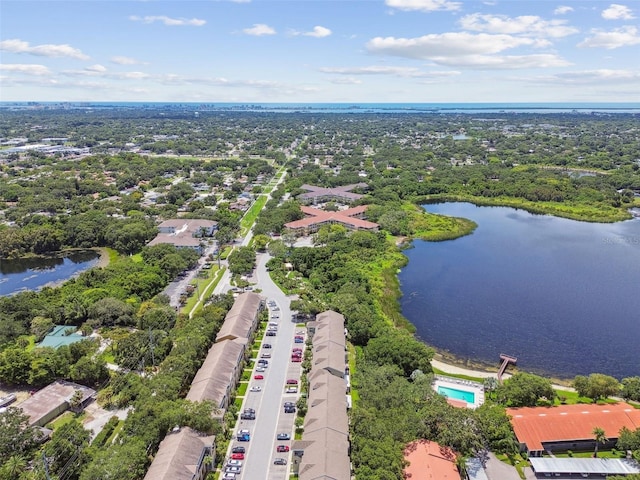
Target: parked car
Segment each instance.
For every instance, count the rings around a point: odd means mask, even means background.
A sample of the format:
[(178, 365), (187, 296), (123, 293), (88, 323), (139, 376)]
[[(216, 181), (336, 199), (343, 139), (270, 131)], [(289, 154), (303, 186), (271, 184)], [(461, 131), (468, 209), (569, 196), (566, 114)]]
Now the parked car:
[(286, 433), (278, 433), (277, 436), (277, 440), (290, 440), (290, 434)]
[(265, 367), (261, 366), (259, 366), (254, 370), (258, 373), (264, 372), (266, 371)]
[[(295, 337), (294, 339), (294, 343), (304, 343), (304, 339), (300, 337)], [(269, 333), (268, 331), (267, 334)]]
[(255, 420), (256, 417), (255, 410), (251, 408), (246, 408), (248, 409), (244, 409), (240, 416), (241, 419), (246, 420)]
[(291, 361), (294, 363), (298, 363), (302, 362), (302, 358), (303, 357), (294, 355), (291, 357)]
[(266, 332), (266, 336), (276, 336), (278, 332), (272, 331), (271, 330)]
[(272, 347), (272, 345), (268, 343), (264, 343), (266, 344), (263, 344), (263, 348), (267, 349), (271, 349)]
[(231, 455), (231, 459), (236, 460), (243, 460), (245, 457), (245, 453), (232, 453)]
[(284, 413), (295, 413), (296, 411), (296, 410), (295, 406), (284, 406)]
[(285, 445), (278, 445), (276, 449), (278, 453), (279, 452), (289, 452), (290, 448), (289, 446)]
[(271, 358), (271, 353), (262, 353), (261, 356), (261, 358)]
[(245, 453), (246, 451), (245, 447), (243, 446), (236, 446), (232, 448), (232, 453)]
[(225, 468), (225, 473), (232, 473), (239, 474), (241, 471), (241, 467), (235, 466), (229, 466)]
[(302, 353), (303, 351), (303, 349), (299, 347), (294, 347), (292, 350), (292, 352), (297, 352)]
[(275, 322), (272, 321), (267, 324), (270, 326), (276, 326), (277, 328), (278, 324), (279, 323)]
[(233, 467), (231, 466), (241, 467), (243, 462), (239, 460), (228, 460), (227, 463), (227, 467)]
[(256, 374), (258, 375), (254, 375), (254, 379), (257, 380), (263, 380), (264, 378), (265, 377), (261, 374)]
[(260, 392), (262, 390), (260, 386), (253, 386), (250, 388), (250, 392)]
[(286, 465), (287, 463), (286, 459), (282, 458), (275, 458), (274, 460), (274, 464), (277, 465)]
[(287, 379), (286, 384), (289, 385), (296, 385), (298, 384), (298, 380), (296, 379)]
[(286, 388), (286, 392), (285, 393), (289, 394), (293, 393), (297, 393), (298, 391), (298, 387), (296, 386), (290, 386)]
[(237, 477), (235, 473), (229, 472), (225, 472), (222, 477), (219, 477), (223, 480), (235, 480)]
[(269, 361), (265, 359), (260, 359), (257, 361), (258, 365), (262, 366), (266, 368), (268, 365)]

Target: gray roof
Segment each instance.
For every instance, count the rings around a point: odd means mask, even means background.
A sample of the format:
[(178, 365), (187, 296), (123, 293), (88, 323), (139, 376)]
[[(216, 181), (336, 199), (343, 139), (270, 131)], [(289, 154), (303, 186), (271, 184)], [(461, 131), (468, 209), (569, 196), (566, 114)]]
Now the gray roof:
[(344, 347), (345, 343), (345, 336), (344, 327), (345, 321), (344, 316), (334, 311), (326, 311), (317, 315), (314, 323), (316, 329), (313, 338), (314, 346), (326, 342), (330, 341), (338, 343)]
[(57, 381), (40, 390), (16, 406), (22, 409), (25, 414), (29, 416), (29, 424), (41, 426), (41, 420), (47, 417), (50, 413), (62, 407), (66, 410), (69, 406), (69, 402), (77, 389), (83, 393), (81, 403), (85, 402), (96, 394), (96, 391), (85, 386), (65, 381)]
[(304, 434), (303, 439), (307, 441), (307, 434), (319, 429), (330, 429), (348, 435), (349, 430), (348, 423), (346, 396), (346, 385), (343, 379), (335, 376), (324, 370), (319, 373), (315, 373), (310, 381), (307, 404), (308, 408), (304, 424)]
[(256, 319), (262, 303), (261, 295), (251, 292), (239, 294), (232, 307), (226, 315), (225, 320), (216, 337), (216, 342), (226, 339), (237, 338), (249, 338), (254, 327)]
[(176, 235), (160, 233), (146, 245), (151, 246), (162, 244), (169, 244), (173, 245), (177, 247), (191, 247), (191, 248), (200, 246), (201, 239), (191, 236), (190, 234), (186, 235)]
[(235, 339), (214, 344), (210, 349), (206, 359), (194, 378), (186, 398), (192, 401), (212, 401), (216, 407), (222, 408), (225, 399), (233, 388), (237, 378), (237, 372), (242, 362), (247, 340)]
[(351, 475), (350, 460), (348, 453), (349, 449), (349, 443), (348, 436), (332, 430), (325, 429), (304, 434), (305, 440), (310, 442), (304, 449), (304, 453), (301, 459), (299, 471), (299, 480), (315, 480), (320, 479), (349, 480)]
[(147, 480), (191, 480), (197, 471), (198, 465), (205, 447), (212, 447), (213, 443), (215, 437), (202, 435), (188, 427), (184, 427), (178, 432), (169, 433), (160, 444), (159, 449), (144, 479)]
[(635, 460), (604, 458), (543, 458), (531, 457), (530, 459), (533, 470), (539, 474), (543, 474), (547, 473), (554, 474), (586, 474), (607, 475), (640, 474), (640, 465)]
[(197, 231), (200, 227), (209, 228), (216, 226), (217, 222), (212, 220), (202, 219), (186, 219), (170, 219), (166, 220), (159, 224), (158, 228), (167, 228), (171, 227), (176, 228), (185, 227), (189, 232)]
[(343, 377), (345, 373), (346, 363), (346, 354), (344, 342), (342, 345), (333, 342), (325, 342), (317, 346), (316, 345), (314, 336), (314, 344), (312, 360), (312, 368), (311, 375), (313, 375), (319, 370), (329, 370), (332, 374)]

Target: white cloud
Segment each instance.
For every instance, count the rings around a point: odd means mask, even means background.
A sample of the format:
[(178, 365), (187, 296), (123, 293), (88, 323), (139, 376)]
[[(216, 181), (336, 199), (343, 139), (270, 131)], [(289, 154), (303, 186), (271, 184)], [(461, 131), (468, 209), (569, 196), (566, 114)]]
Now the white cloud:
[(505, 15), (495, 15), (475, 13), (461, 17), (459, 22), (462, 27), (467, 30), (497, 34), (534, 34), (538, 36), (557, 38), (566, 36), (577, 33), (578, 29), (566, 25), (567, 20), (545, 20), (538, 16), (529, 15), (514, 17), (512, 18)]
[(449, 11), (460, 10), (462, 3), (460, 2), (455, 2), (444, 0), (385, 0), (385, 5), (405, 11), (420, 11), (427, 12), (444, 10)]
[(167, 26), (202, 26), (206, 24), (206, 20), (194, 18), (190, 19), (182, 18), (174, 18), (162, 15), (160, 16), (148, 16), (142, 17), (134, 16), (130, 16), (129, 19), (133, 21), (138, 21), (147, 24), (155, 23), (156, 22), (160, 22)]
[(265, 24), (254, 24), (252, 27), (244, 29), (243, 32), (248, 35), (257, 36), (272, 35), (276, 34), (275, 29)]
[(329, 36), (333, 33), (332, 32), (331, 30), (325, 27), (321, 26), (315, 26), (312, 31), (303, 33), (303, 35), (308, 36), (319, 38), (321, 38)]
[(611, 4), (608, 8), (602, 11), (602, 18), (609, 20), (630, 20), (635, 18), (630, 8), (624, 5), (616, 4)]
[(574, 8), (569, 6), (559, 6), (553, 11), (554, 15), (563, 15), (568, 13), (574, 11)]
[(40, 76), (50, 75), (51, 73), (47, 67), (42, 65), (34, 64), (0, 64), (0, 70), (9, 72), (13, 72), (22, 74)]
[(429, 59), (442, 56), (458, 56), (478, 54), (495, 54), (511, 48), (522, 46), (549, 46), (547, 41), (508, 35), (474, 34), (463, 32), (451, 32), (440, 34), (431, 34), (415, 38), (375, 37), (366, 44), (366, 48), (372, 53), (381, 54), (417, 59)]
[(447, 77), (461, 74), (456, 71), (423, 71), (417, 68), (413, 67), (379, 66), (366, 66), (364, 67), (323, 67), (318, 70), (324, 73), (328, 73), (344, 75), (390, 75), (400, 77), (419, 78)]
[(38, 56), (53, 57), (69, 57), (84, 60), (91, 58), (84, 54), (78, 49), (66, 44), (61, 44), (57, 45), (53, 44), (47, 44), (32, 46), (28, 42), (17, 39), (8, 39), (0, 42), (0, 51), (5, 51), (13, 53), (24, 53)]
[(90, 72), (95, 72), (100, 73), (105, 72), (107, 71), (106, 67), (103, 66), (99, 64), (98, 64), (87, 67), (84, 69)]
[(593, 29), (591, 32), (592, 36), (585, 39), (585, 40), (578, 44), (578, 47), (615, 49), (626, 46), (630, 46), (640, 44), (640, 37), (638, 34), (638, 28), (631, 26), (626, 26), (610, 31), (604, 31), (597, 29)]
[(114, 56), (110, 58), (111, 62), (116, 64), (123, 65), (130, 65), (141, 64), (144, 62), (139, 61), (134, 58), (123, 56)]
[(605, 83), (608, 85), (613, 84), (633, 83), (640, 86), (640, 72), (636, 71), (624, 70), (598, 69), (596, 70), (591, 70), (567, 72), (549, 76), (537, 77), (536, 80), (543, 83), (560, 83), (565, 85), (569, 84), (574, 85), (585, 85), (592, 84), (601, 85)]
[(335, 84), (348, 85), (358, 85), (362, 84), (362, 81), (358, 79), (351, 77), (339, 77), (337, 78), (333, 78), (328, 81)]
[(571, 65), (571, 63), (556, 55), (552, 54), (534, 54), (530, 55), (510, 55), (506, 56), (484, 55), (469, 55), (454, 57), (432, 57), (431, 60), (435, 63), (448, 66), (463, 67), (475, 69), (513, 69), (536, 68), (544, 68), (563, 67)]

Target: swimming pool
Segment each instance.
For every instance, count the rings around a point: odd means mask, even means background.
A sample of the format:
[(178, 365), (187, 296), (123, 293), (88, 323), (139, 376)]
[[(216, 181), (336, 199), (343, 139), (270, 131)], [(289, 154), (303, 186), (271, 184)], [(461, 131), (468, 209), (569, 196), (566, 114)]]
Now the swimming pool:
[(457, 400), (461, 400), (471, 404), (475, 404), (475, 396), (474, 392), (463, 390), (442, 386), (437, 386), (437, 392), (445, 397)]

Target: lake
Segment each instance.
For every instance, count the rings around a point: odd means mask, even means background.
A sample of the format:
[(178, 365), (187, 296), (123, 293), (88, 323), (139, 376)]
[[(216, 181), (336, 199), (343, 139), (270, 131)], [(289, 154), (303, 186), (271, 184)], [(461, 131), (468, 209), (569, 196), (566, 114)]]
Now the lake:
[(34, 257), (5, 260), (0, 260), (0, 296), (10, 295), (27, 290), (38, 290), (45, 286), (65, 281), (83, 271), (96, 266), (99, 261), (100, 256), (98, 252), (91, 250), (81, 250), (58, 256)]
[(405, 251), (410, 263), (399, 274), (403, 296), (400, 301), (403, 315), (416, 326), (418, 336), (431, 346), (459, 357), (497, 365), (500, 353), (517, 356), (519, 369), (571, 379), (576, 374), (603, 373), (619, 378), (640, 375), (640, 219), (610, 224), (596, 224), (532, 214), (517, 209), (500, 207), (478, 207), (465, 203), (445, 203), (424, 206), (429, 212), (472, 219), (479, 225), (472, 235), (445, 242), (414, 241), (413, 248)]

